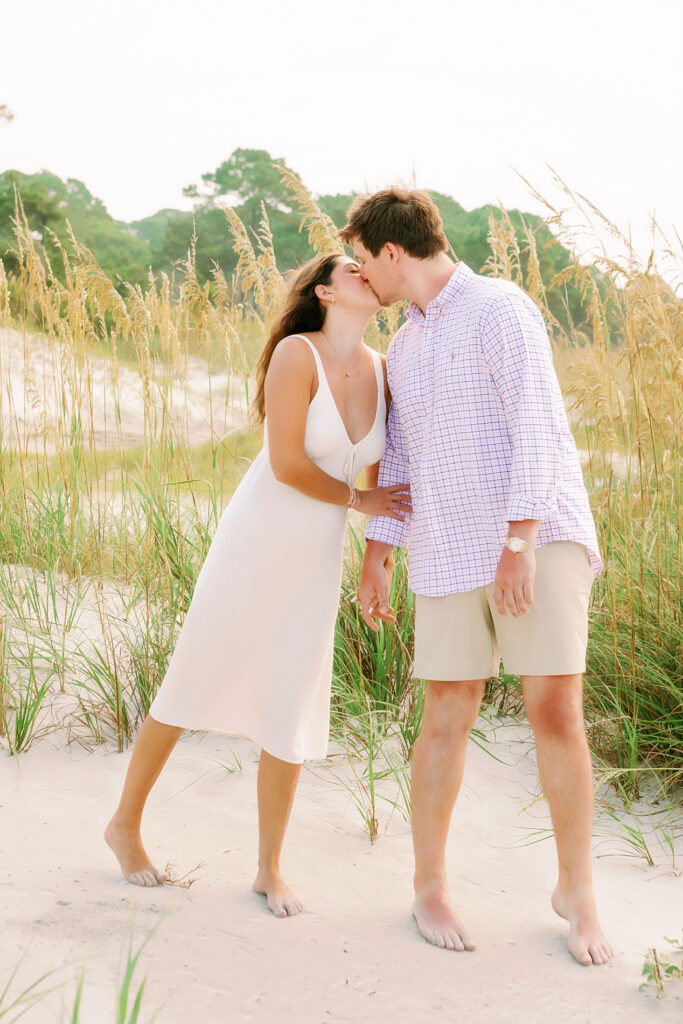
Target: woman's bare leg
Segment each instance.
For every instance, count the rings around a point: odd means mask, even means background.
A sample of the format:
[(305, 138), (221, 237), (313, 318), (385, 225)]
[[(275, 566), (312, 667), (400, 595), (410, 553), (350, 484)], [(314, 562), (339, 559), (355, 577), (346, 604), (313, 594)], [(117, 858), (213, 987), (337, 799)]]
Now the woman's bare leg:
[(104, 837), (118, 859), (124, 877), (132, 883), (145, 886), (159, 885), (168, 877), (152, 865), (142, 843), (140, 832), (141, 820), (147, 798), (163, 767), (175, 745), (182, 729), (160, 723), (148, 715), (142, 725), (136, 741), (128, 769), (119, 805), (113, 817), (105, 829)]
[(280, 872), (280, 853), (300, 773), (301, 766), (277, 759), (263, 750), (261, 754), (258, 773), (257, 788), (259, 820), (259, 857), (258, 872), (253, 885), (254, 890), (266, 896), (269, 909), (278, 917), (294, 916), (304, 908), (282, 879)]

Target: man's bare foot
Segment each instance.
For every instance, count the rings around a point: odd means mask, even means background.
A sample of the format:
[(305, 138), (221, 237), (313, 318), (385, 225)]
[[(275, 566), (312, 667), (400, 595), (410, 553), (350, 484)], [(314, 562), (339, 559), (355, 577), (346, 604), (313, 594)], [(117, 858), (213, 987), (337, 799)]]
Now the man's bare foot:
[(278, 872), (274, 873), (259, 870), (252, 887), (254, 891), (266, 897), (268, 907), (276, 917), (282, 918), (299, 914), (303, 909), (302, 903), (297, 899)]
[(438, 947), (455, 951), (474, 950), (476, 945), (462, 922), (453, 910), (448, 892), (443, 887), (424, 889), (416, 893), (413, 909), (413, 915), (422, 936), (429, 942)]
[(110, 821), (105, 830), (104, 837), (117, 858), (124, 878), (133, 884), (144, 886), (157, 886), (168, 880), (168, 875), (160, 871), (152, 865), (144, 849), (139, 832), (122, 827), (116, 823), (115, 818)]
[(568, 946), (570, 952), (581, 965), (603, 965), (613, 958), (613, 950), (606, 938), (599, 923), (593, 894), (591, 890), (576, 895), (563, 891), (558, 884), (551, 898), (552, 907), (558, 915), (569, 922), (570, 927)]

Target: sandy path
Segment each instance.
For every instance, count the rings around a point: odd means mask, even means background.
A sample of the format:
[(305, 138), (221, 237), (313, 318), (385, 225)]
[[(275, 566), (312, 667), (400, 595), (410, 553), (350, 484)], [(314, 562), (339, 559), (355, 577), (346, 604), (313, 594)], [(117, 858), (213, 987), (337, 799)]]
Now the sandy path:
[[(666, 948), (663, 936), (680, 934), (682, 883), (661, 855), (661, 866), (649, 869), (641, 859), (609, 853), (625, 849), (620, 839), (596, 841), (596, 883), (605, 926), (618, 951), (613, 965), (582, 969), (565, 953), (564, 924), (552, 914), (547, 900), (556, 875), (552, 842), (515, 848), (531, 829), (549, 826), (546, 803), (532, 802), (536, 789), (534, 763), (524, 726), (499, 728), (495, 753), (509, 764), (503, 766), (471, 743), (465, 784), (453, 823), (449, 854), (454, 892), (480, 946), (475, 954), (456, 954), (431, 948), (417, 934), (410, 917), (411, 844), (407, 827), (397, 814), (373, 848), (348, 795), (326, 766), (304, 772), (288, 839), (284, 873), (309, 909), (297, 919), (277, 921), (264, 910), (263, 900), (250, 892), (256, 853), (255, 790), (256, 750), (250, 742), (217, 735), (184, 735), (153, 794), (146, 823), (147, 846), (161, 864), (171, 858), (181, 874), (204, 862), (191, 888), (134, 889), (119, 877), (99, 835), (119, 792), (130, 753), (67, 751), (44, 742), (18, 759), (1, 756), (0, 795), (3, 873), (0, 895), (3, 922), (0, 963), (3, 973), (28, 952), (17, 980), (29, 984), (45, 969), (59, 967), (65, 1007), (71, 1008), (79, 961), (88, 956), (82, 1024), (111, 1021), (118, 963), (131, 907), (135, 905), (136, 944), (170, 910), (142, 957), (140, 976), (149, 971), (142, 1020), (160, 1007), (159, 1024), (280, 1021), (298, 1024), (368, 1020), (375, 1022), (471, 1021), (481, 1023), (519, 1020), (615, 1024), (634, 1019), (668, 1022), (682, 1019), (683, 990), (659, 1003), (637, 990), (646, 947)], [(24, 1018), (32, 1024), (55, 1021), (58, 992)], [(217, 763), (231, 761), (234, 749), (245, 769), (230, 775)], [(380, 811), (383, 829), (389, 812)]]

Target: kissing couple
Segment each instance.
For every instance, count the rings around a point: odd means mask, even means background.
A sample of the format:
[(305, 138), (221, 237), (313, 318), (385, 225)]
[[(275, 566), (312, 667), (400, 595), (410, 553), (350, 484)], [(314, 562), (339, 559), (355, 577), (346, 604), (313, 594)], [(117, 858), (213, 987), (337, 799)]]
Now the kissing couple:
[[(338, 612), (348, 508), (368, 516), (365, 553), (358, 588), (362, 617), (371, 628), (395, 621), (389, 598), (395, 547), (408, 547), (410, 584), (416, 596), (414, 676), (426, 680), (424, 718), (412, 759), (412, 825), (415, 861), (413, 914), (421, 936), (436, 946), (456, 951), (475, 949), (474, 939), (452, 903), (444, 864), (449, 823), (462, 778), (467, 742), (482, 702), (486, 680), (497, 677), (502, 657), (507, 673), (520, 674), (526, 710), (535, 737), (541, 786), (550, 806), (558, 857), (558, 878), (551, 905), (568, 923), (568, 950), (580, 964), (605, 964), (613, 955), (597, 917), (591, 871), (593, 780), (582, 707), (590, 589), (602, 563), (576, 447), (569, 428), (543, 318), (531, 299), (514, 283), (478, 275), (462, 262), (452, 262), (438, 209), (425, 191), (392, 188), (354, 199), (340, 237), (355, 255), (319, 255), (297, 270), (258, 363), (255, 411), (264, 426), (264, 443), (219, 521), (165, 677), (137, 738), (118, 807), (104, 834), (128, 881), (153, 886), (167, 880), (146, 855), (139, 832), (145, 802), (183, 728), (246, 735), (261, 747), (257, 786), (259, 841), (258, 869), (253, 886), (277, 917), (296, 915), (303, 906), (280, 875), (280, 854), (303, 760), (327, 755), (335, 620)], [(365, 327), (379, 308), (408, 299), (407, 318), (392, 340), (386, 358), (364, 344)]]

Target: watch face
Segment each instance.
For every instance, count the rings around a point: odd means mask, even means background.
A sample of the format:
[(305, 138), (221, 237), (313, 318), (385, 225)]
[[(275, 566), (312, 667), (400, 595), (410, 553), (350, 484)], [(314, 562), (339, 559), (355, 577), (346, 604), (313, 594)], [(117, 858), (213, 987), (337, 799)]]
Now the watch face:
[(508, 538), (508, 545), (510, 549), (514, 552), (518, 552), (522, 551), (524, 547), (524, 543), (521, 539), (516, 537)]

